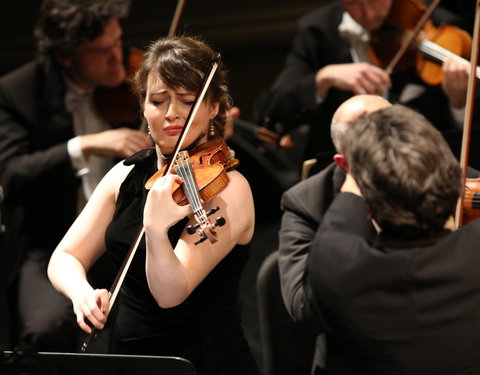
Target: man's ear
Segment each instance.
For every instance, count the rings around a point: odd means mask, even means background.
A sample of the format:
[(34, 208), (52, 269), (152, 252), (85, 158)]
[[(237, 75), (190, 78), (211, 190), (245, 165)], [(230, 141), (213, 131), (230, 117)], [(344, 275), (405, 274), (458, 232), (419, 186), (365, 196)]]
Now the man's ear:
[(55, 61), (56, 61), (65, 68), (68, 68), (72, 66), (73, 65), (73, 61), (71, 57), (64, 54), (56, 53), (54, 56)]
[(346, 173), (348, 172), (348, 167), (347, 163), (343, 154), (335, 154), (333, 158), (334, 160), (341, 169)]

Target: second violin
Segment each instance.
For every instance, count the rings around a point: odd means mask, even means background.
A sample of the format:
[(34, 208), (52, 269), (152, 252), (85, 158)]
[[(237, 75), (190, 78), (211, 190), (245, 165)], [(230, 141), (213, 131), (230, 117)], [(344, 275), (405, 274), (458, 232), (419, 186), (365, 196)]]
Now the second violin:
[[(394, 0), (388, 17), (383, 26), (372, 33), (369, 54), (370, 58), (374, 64), (386, 68), (388, 72), (393, 69), (401, 71), (411, 67), (416, 68), (418, 74), (425, 83), (432, 85), (441, 84), (443, 77), (441, 65), (449, 56), (458, 59), (468, 64), (472, 44), (471, 37), (467, 32), (453, 25), (443, 24), (435, 26), (430, 17), (439, 0), (433, 3), (428, 9), (422, 4), (415, 0)], [(418, 26), (418, 35), (412, 35)], [(409, 46), (408, 44), (410, 38), (414, 38)], [(402, 48), (406, 49), (402, 54)], [(400, 51), (401, 56), (396, 55)]]

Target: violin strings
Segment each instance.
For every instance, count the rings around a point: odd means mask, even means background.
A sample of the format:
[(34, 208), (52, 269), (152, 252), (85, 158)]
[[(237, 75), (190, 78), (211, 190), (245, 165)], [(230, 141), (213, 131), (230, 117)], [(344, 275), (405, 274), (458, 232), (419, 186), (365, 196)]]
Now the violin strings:
[(188, 153), (182, 151), (177, 157), (175, 171), (176, 174), (182, 177), (184, 185), (183, 188), (188, 201), (191, 205), (193, 213), (195, 214), (195, 218), (201, 229), (201, 237), (204, 239), (209, 238), (213, 243), (215, 240), (215, 235), (213, 239), (206, 234), (206, 231), (214, 235), (213, 227), (209, 222), (207, 214), (202, 206), (199, 191), (194, 176), (192, 164), (190, 163)]
[(193, 170), (189, 161), (184, 160), (184, 158), (179, 155), (179, 157), (177, 160), (178, 168), (177, 166), (176, 172), (183, 180), (184, 184), (184, 188), (185, 194), (188, 200), (192, 207), (192, 211), (196, 214), (202, 207), (196, 184), (193, 175)]
[(200, 197), (198, 192), (198, 188), (195, 181), (193, 171), (191, 164), (188, 161), (185, 165), (185, 169), (187, 173), (188, 179), (189, 185), (188, 183), (190, 194), (190, 198), (193, 202), (193, 205), (192, 202), (191, 202), (194, 213), (198, 214), (198, 212), (202, 210), (202, 206)]
[[(448, 57), (453, 58), (464, 63), (468, 65), (470, 63), (465, 59), (437, 44), (431, 41), (425, 39), (421, 41), (418, 45), (419, 51), (432, 58), (437, 60), (437, 62), (443, 63)], [(477, 70), (477, 77), (479, 74)]]
[(184, 165), (181, 162), (178, 166), (177, 165), (176, 172), (183, 180), (183, 185), (182, 187), (189, 202), (192, 206), (192, 210), (195, 212), (198, 208), (197, 203), (192, 196), (192, 183), (186, 170)]
[(480, 195), (479, 193), (475, 193), (470, 197), (468, 197), (464, 199), (464, 203), (465, 203), (469, 204), (472, 208), (476, 209), (480, 209)]

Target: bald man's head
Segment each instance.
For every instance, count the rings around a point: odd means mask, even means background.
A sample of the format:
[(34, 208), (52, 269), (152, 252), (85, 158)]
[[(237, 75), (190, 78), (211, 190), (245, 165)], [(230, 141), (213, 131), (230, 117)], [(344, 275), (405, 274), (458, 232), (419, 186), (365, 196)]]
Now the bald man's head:
[(332, 119), (331, 128), (331, 137), (337, 152), (343, 153), (342, 142), (343, 135), (347, 127), (355, 123), (362, 115), (374, 112), (380, 109), (391, 106), (391, 103), (386, 100), (382, 97), (375, 95), (356, 95), (342, 103), (335, 112)]

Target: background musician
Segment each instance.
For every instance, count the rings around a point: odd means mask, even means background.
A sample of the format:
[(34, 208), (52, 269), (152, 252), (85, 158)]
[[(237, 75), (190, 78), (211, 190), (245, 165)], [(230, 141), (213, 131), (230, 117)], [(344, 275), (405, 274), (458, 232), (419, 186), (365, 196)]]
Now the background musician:
[[(366, 114), (390, 106), (389, 102), (377, 95), (357, 95), (347, 100), (335, 111), (331, 126), (331, 134), (334, 141), (336, 152), (333, 162), (324, 169), (295, 185), (284, 193), (281, 200), (282, 218), (281, 225), (278, 232), (279, 243), (278, 250), (278, 263), (282, 296), (286, 308), (291, 318), (309, 332), (323, 333), (313, 316), (311, 304), (307, 297), (305, 282), (305, 270), (312, 241), (326, 211), (338, 193), (345, 179), (345, 175), (348, 171), (348, 166), (345, 160), (345, 155), (344, 139), (349, 128), (354, 127), (359, 118)], [(344, 374), (346, 370), (338, 370), (349, 366), (324, 334), (317, 336), (314, 366), (326, 368), (334, 374)]]
[[(479, 277), (476, 266), (479, 261), (478, 242), (480, 234), (480, 220), (469, 222), (453, 232), (445, 228), (446, 221), (454, 212), (462, 188), (462, 170), (442, 136), (423, 116), (404, 106), (395, 105), (366, 116), (347, 131), (344, 139), (345, 155), (348, 171), (340, 192), (325, 214), (310, 248), (306, 277), (310, 298), (318, 322), (354, 365), (354, 373), (371, 374), (444, 374), (477, 373), (480, 369), (480, 362), (477, 353), (479, 332), (476, 323), (479, 319), (478, 302)], [(381, 229), (378, 235), (371, 237), (371, 220)]]
[[(439, 129), (446, 132), (462, 128), (469, 67), (455, 61), (446, 61), (443, 67), (444, 79), (441, 86), (430, 86), (421, 81), (413, 67), (401, 72), (395, 71), (389, 77), (382, 68), (371, 64), (368, 52), (370, 34), (385, 25), (394, 0), (337, 0), (304, 16), (298, 23), (297, 32), (283, 69), (271, 87), (259, 97), (256, 107), (255, 122), (261, 124), (265, 122), (271, 128), (279, 128), (281, 132), (303, 124), (310, 124), (310, 134), (307, 141), (305, 158), (326, 155), (321, 159), (330, 163), (333, 147), (329, 135), (329, 123), (335, 109), (345, 100), (355, 94), (374, 94), (383, 95), (393, 103), (402, 103), (422, 113)], [(441, 22), (454, 25), (459, 23), (458, 17), (438, 7), (433, 14), (432, 19), (436, 25)]]
[(83, 1), (45, 0), (42, 5), (35, 29), (39, 57), (0, 79), (0, 180), (5, 192), (4, 210), (7, 229), (4, 249), (10, 289), (14, 297), (9, 303), (18, 308), (19, 338), (12, 341), (44, 351), (74, 351), (78, 349), (77, 329), (69, 300), (54, 290), (47, 278), (46, 267), (50, 255), (102, 176), (113, 164), (115, 158), (123, 158), (151, 144), (146, 135), (137, 130), (125, 128), (113, 129), (113, 125), (100, 116), (92, 101), (92, 93), (98, 86), (115, 87), (124, 82), (126, 74), (122, 54), (122, 29), (118, 20), (127, 14), (129, 3), (121, 0)]

